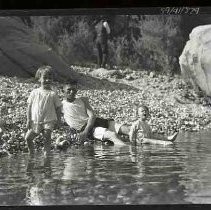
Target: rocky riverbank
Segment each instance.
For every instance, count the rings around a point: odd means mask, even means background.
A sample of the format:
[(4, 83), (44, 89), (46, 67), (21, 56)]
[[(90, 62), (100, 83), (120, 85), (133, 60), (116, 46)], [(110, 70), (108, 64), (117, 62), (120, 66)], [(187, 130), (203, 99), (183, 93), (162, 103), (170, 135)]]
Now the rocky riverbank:
[[(103, 81), (107, 85), (106, 80), (110, 81), (114, 83), (121, 83), (131, 87), (131, 89), (125, 88), (121, 88), (114, 90), (102, 89), (90, 89), (82, 86), (78, 93), (81, 96), (87, 96), (91, 104), (98, 115), (105, 118), (113, 118), (120, 122), (130, 123), (135, 119), (134, 110), (136, 104), (144, 103), (148, 106), (151, 112), (151, 118), (149, 122), (155, 132), (170, 134), (175, 131), (182, 130), (194, 132), (203, 129), (211, 128), (211, 111), (209, 98), (197, 94), (191, 89), (184, 84), (180, 76), (172, 76), (158, 75), (144, 71), (139, 72), (128, 69), (124, 71), (118, 70), (107, 71), (101, 70), (93, 70), (89, 68), (73, 67), (72, 68), (84, 74), (88, 74), (93, 76), (99, 78), (99, 83)], [(32, 89), (39, 85), (32, 79), (26, 79), (14, 77), (6, 77), (0, 76), (0, 90), (1, 88), (0, 103), (1, 125), (2, 129), (1, 136), (1, 146), (7, 149), (12, 153), (19, 151), (25, 151), (28, 149), (24, 140), (26, 121), (26, 115), (27, 99)], [(62, 84), (57, 82), (55, 86), (61, 98), (63, 97)], [(57, 138), (58, 134), (64, 132), (62, 128), (53, 132), (53, 141)], [(35, 140), (37, 147), (42, 147), (42, 142), (40, 137)], [(100, 72), (104, 74), (99, 75)]]

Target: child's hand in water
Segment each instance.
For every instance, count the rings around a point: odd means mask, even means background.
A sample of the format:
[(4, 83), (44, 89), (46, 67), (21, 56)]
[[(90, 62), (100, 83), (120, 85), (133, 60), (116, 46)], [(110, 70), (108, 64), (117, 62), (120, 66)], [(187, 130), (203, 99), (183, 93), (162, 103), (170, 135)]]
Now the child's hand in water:
[(67, 149), (69, 145), (69, 143), (66, 139), (65, 140), (63, 136), (59, 136), (56, 140), (55, 144), (56, 148), (61, 149)]

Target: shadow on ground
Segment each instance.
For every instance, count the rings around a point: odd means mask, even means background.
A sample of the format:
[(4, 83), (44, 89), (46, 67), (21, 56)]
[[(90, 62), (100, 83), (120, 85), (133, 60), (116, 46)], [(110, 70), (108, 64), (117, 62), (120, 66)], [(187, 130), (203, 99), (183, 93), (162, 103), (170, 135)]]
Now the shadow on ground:
[(82, 89), (96, 89), (113, 90), (132, 90), (134, 91), (139, 89), (132, 86), (126, 84), (110, 81), (108, 79), (104, 79), (93, 77), (89, 75), (87, 75), (79, 74), (77, 80), (80, 85)]

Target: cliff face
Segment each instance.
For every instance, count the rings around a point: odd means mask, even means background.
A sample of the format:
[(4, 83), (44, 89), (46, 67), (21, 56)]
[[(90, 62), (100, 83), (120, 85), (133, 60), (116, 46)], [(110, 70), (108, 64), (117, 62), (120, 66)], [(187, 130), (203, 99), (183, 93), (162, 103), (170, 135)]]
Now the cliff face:
[(42, 65), (51, 65), (59, 77), (69, 78), (74, 79), (77, 77), (76, 73), (70, 70), (65, 62), (48, 47), (47, 45), (43, 44), (42, 45), (37, 42), (34, 36), (33, 31), (29, 28), (22, 22), (20, 18), (16, 17), (0, 17), (0, 75), (15, 76), (26, 77), (33, 76), (38, 68)]
[(211, 37), (210, 39), (211, 31), (211, 25), (202, 25), (204, 26), (199, 26), (193, 29), (189, 37), (190, 38), (187, 42), (181, 55), (179, 60), (181, 69), (181, 72), (186, 80), (190, 82), (195, 86), (198, 86), (206, 95), (211, 96), (211, 41)]

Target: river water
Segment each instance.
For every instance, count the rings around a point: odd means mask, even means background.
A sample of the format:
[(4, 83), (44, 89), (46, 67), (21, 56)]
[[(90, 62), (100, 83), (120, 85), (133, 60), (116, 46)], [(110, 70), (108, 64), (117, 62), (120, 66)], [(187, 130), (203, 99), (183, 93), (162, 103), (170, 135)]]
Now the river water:
[(0, 159), (0, 205), (44, 205), (111, 204), (170, 204), (211, 203), (211, 130), (198, 133), (180, 133), (174, 145), (143, 145), (138, 147), (132, 146), (123, 146), (125, 147), (96, 145), (92, 147), (69, 148), (66, 152), (55, 151), (49, 158), (44, 159), (41, 151), (37, 155), (35, 159), (29, 158), (28, 154), (18, 154), (6, 157)]

